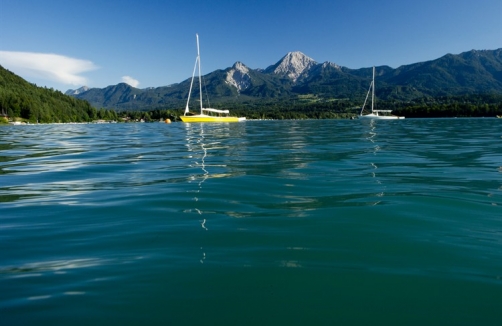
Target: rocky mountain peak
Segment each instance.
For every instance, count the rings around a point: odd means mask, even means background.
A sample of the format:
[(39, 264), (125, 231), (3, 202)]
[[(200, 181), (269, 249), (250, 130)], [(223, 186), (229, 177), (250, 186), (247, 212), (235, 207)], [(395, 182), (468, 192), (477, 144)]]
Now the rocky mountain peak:
[(233, 69), (242, 73), (247, 73), (249, 72), (249, 68), (245, 65), (242, 63), (238, 61), (232, 66), (232, 70)]
[(251, 85), (251, 78), (249, 74), (249, 68), (240, 62), (236, 62), (227, 72), (225, 82), (230, 85), (236, 87), (239, 92), (247, 88)]
[(296, 51), (294, 52), (290, 52), (274, 65), (266, 69), (267, 72), (279, 75), (288, 77), (294, 81), (296, 81), (301, 74), (317, 64), (317, 62), (311, 58), (307, 56), (301, 52)]

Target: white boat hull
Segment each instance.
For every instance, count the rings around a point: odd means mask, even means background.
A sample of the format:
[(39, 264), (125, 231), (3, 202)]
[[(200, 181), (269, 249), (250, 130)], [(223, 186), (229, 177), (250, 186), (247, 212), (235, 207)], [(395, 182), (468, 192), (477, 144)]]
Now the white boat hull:
[(378, 115), (370, 113), (371, 114), (361, 115), (357, 117), (360, 119), (372, 119), (385, 120), (404, 119), (406, 118), (402, 116), (396, 116), (390, 115), (388, 116)]

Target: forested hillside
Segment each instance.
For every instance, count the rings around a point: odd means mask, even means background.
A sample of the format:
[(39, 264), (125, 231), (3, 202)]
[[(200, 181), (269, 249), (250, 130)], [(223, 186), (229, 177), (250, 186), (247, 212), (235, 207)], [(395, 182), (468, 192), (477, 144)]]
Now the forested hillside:
[(39, 87), (26, 81), (20, 77), (0, 66), (0, 113), (5, 114), (11, 118), (21, 118), (31, 123), (70, 122), (85, 122), (100, 119), (117, 119), (115, 111), (109, 110), (97, 110), (90, 105), (87, 101), (68, 96), (57, 90)]

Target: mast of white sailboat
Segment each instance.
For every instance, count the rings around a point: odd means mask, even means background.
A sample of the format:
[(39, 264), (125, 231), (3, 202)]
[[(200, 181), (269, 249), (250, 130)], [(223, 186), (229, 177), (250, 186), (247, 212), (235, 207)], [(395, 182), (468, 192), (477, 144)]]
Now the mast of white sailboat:
[(200, 114), (203, 114), (203, 105), (202, 98), (203, 98), (202, 94), (202, 90), (201, 73), (201, 65), (200, 58), (199, 43), (199, 39), (198, 34), (196, 34), (197, 42), (197, 55), (198, 61), (199, 79), (199, 84), (200, 102)]
[(373, 65), (373, 70), (372, 87), (372, 102), (371, 111), (373, 114), (374, 110), (374, 100), (375, 94), (374, 96), (375, 88), (375, 68)]
[[(189, 111), (189, 105), (193, 83), (195, 75), (196, 70), (199, 63), (199, 72), (200, 70), (200, 65), (199, 50), (196, 58), (194, 67), (191, 81), (189, 90), (188, 97), (184, 114), (186, 116)], [(197, 37), (197, 47), (198, 45), (198, 35)], [(199, 80), (200, 82), (200, 78), (199, 76)], [(200, 76), (200, 73), (199, 74)]]

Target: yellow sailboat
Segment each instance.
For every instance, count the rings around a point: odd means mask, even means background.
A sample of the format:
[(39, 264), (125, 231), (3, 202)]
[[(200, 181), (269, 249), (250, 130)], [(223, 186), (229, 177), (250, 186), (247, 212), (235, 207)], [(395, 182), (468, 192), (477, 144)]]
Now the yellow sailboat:
[[(200, 62), (199, 39), (198, 34), (196, 34), (197, 46), (197, 55), (192, 77), (191, 83), (186, 106), (185, 108), (184, 115), (180, 117), (183, 122), (191, 123), (194, 122), (238, 122), (243, 121), (247, 118), (243, 117), (235, 117), (229, 116), (229, 110), (222, 110), (211, 108), (203, 108), (202, 93), (201, 73)], [(198, 70), (199, 85), (200, 101), (200, 114), (194, 114), (189, 111), (189, 104), (196, 70)]]

